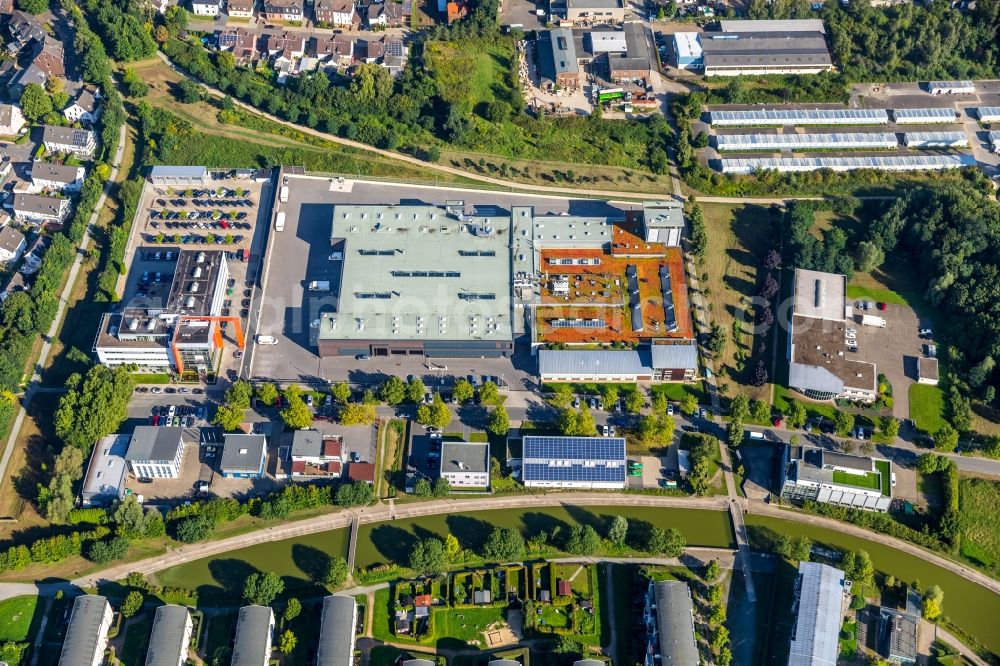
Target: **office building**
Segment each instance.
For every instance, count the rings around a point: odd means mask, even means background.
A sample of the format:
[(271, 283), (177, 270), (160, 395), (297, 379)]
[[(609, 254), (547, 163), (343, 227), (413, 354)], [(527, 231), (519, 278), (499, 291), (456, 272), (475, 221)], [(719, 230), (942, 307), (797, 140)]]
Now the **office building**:
[(692, 597), (687, 583), (680, 581), (650, 581), (645, 598), (644, 622), (647, 638), (644, 662), (644, 666), (696, 666), (701, 663), (697, 648), (694, 627), (694, 611)]
[(796, 617), (789, 653), (788, 666), (836, 666), (839, 648), (839, 636), (843, 618), (843, 612), (850, 597), (850, 588), (845, 579), (844, 572), (828, 565), (812, 562), (801, 562), (795, 586), (795, 596), (793, 604), (793, 612)]
[(743, 21), (720, 21), (721, 32), (678, 33), (673, 36), (674, 52), (680, 68), (703, 71), (706, 76), (727, 76), (773, 74), (812, 74), (833, 70), (833, 64), (826, 42), (822, 21), (805, 19), (772, 21), (753, 20)]
[(243, 337), (239, 318), (220, 316), (230, 273), (223, 251), (179, 250), (176, 263), (157, 264), (157, 270), (174, 270), (161, 281), (159, 272), (154, 276), (148, 272), (132, 293), (128, 293), (116, 310), (106, 314), (102, 320), (93, 348), (100, 362), (112, 367), (124, 364), (135, 364), (140, 372), (193, 371), (202, 374), (216, 370), (223, 345), (221, 324), (224, 320), (234, 326), (238, 343)]
[(287, 460), (282, 461), (285, 474), (289, 477), (313, 478), (324, 477), (337, 478), (341, 476), (346, 458), (342, 437), (325, 435), (317, 430), (303, 429), (294, 432), (291, 446)]
[(100, 506), (107, 507), (124, 498), (127, 467), (126, 455), (131, 437), (124, 434), (112, 434), (103, 438), (94, 446), (81, 489), (81, 506), (86, 507)]
[(267, 450), (267, 441), (264, 435), (254, 434), (243, 434), (225, 433), (222, 453), (219, 464), (219, 470), (223, 477), (230, 478), (259, 478), (264, 476)]
[(177, 427), (138, 426), (133, 433), (126, 457), (132, 472), (137, 478), (177, 478), (180, 474), (180, 470), (184, 449), (183, 428)]
[(525, 436), (522, 441), (522, 481), (526, 487), (590, 489), (622, 489), (625, 485), (626, 465), (625, 438), (608, 437)]
[(206, 167), (202, 166), (152, 166), (149, 172), (148, 179), (151, 184), (158, 186), (164, 186), (176, 188), (196, 188), (206, 186), (210, 180), (210, 176)]
[(831, 400), (840, 398), (873, 403), (877, 396), (877, 371), (874, 363), (852, 359), (851, 355), (856, 354), (856, 346), (847, 345), (847, 330), (853, 323), (852, 309), (846, 299), (846, 276), (803, 269), (796, 269), (793, 286), (793, 297), (788, 338), (787, 357), (789, 361), (789, 387), (814, 400)]
[(786, 446), (781, 482), (781, 496), (786, 499), (800, 502), (807, 500), (865, 510), (883, 512), (888, 511), (892, 501), (891, 465), (889, 461), (867, 457), (842, 454), (821, 449), (796, 446)]
[(193, 627), (191, 615), (187, 608), (179, 605), (165, 605), (156, 609), (154, 617), (152, 630), (147, 649), (146, 666), (183, 666), (187, 661), (189, 648)]
[(75, 599), (65, 634), (59, 662), (59, 666), (101, 666), (105, 660), (105, 652), (108, 642), (108, 633), (113, 620), (113, 610), (105, 597), (96, 595), (82, 595)]
[(320, 634), (316, 649), (316, 666), (352, 666), (355, 643), (355, 630), (357, 623), (357, 604), (353, 596), (331, 595), (324, 598), (320, 626)]
[(698, 361), (697, 344), (693, 341), (682, 341), (675, 343), (644, 345), (632, 350), (563, 350), (539, 349), (538, 354), (540, 379), (544, 382), (632, 382), (693, 381), (697, 375)]
[(250, 605), (241, 608), (239, 612), (231, 662), (231, 666), (268, 666), (271, 654), (275, 618), (272, 609), (266, 606)]
[(488, 488), (490, 471), (489, 448), (489, 443), (460, 442), (446, 441), (442, 444), (439, 473), (440, 477), (446, 479), (452, 488)]
[(555, 0), (551, 5), (553, 14), (569, 23), (585, 25), (599, 23), (620, 23), (625, 19), (626, 7), (624, 0)]

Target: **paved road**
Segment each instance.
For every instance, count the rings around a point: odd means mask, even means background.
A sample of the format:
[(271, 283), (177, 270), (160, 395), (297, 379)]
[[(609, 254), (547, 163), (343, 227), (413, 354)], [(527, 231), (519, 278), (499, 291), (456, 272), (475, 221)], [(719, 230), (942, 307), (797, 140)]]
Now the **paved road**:
[(40, 373), (48, 361), (52, 346), (52, 342), (56, 337), (65, 314), (69, 299), (75, 284), (91, 241), (90, 230), (96, 224), (99, 213), (103, 209), (109, 190), (115, 183), (120, 162), (124, 153), (127, 125), (123, 124), (120, 131), (117, 150), (113, 158), (111, 174), (98, 201), (77, 249), (76, 256), (63, 290), (60, 295), (57, 313), (47, 333), (43, 339), (43, 344), (30, 381), (21, 399), (21, 405), (0, 459), (0, 485), (7, 481), (6, 471), (11, 457), (13, 453), (26, 415), (26, 411), (34, 395), (41, 390), (40, 384), (41, 380)]

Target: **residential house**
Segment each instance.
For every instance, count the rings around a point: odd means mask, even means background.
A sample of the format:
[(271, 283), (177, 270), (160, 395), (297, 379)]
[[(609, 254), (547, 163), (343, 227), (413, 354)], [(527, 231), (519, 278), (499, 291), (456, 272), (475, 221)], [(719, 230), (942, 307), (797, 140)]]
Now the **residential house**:
[(336, 67), (348, 67), (353, 64), (354, 50), (354, 40), (349, 37), (339, 34), (332, 37), (315, 37), (315, 57), (320, 61)]
[(145, 663), (148, 666), (183, 666), (187, 661), (189, 648), (193, 630), (193, 622), (189, 610), (183, 606), (170, 604), (158, 607), (155, 612), (151, 634), (147, 646), (147, 655)]
[(227, 0), (226, 5), (226, 12), (230, 17), (239, 18), (252, 18), (257, 0)]
[(77, 597), (74, 601), (72, 611), (66, 628), (59, 662), (59, 666), (98, 666), (105, 662), (105, 652), (108, 642), (108, 633), (112, 623), (114, 614), (111, 606), (105, 597), (90, 594)]
[(85, 168), (81, 166), (73, 166), (50, 163), (35, 163), (31, 170), (32, 185), (39, 190), (47, 190), (65, 193), (75, 193), (81, 189), (85, 175)]
[(329, 26), (356, 29), (360, 26), (360, 17), (357, 12), (353, 0), (316, 0), (314, 7), (315, 20)]
[(16, 272), (10, 279), (0, 292), (0, 302), (3, 302), (6, 298), (15, 293), (22, 291), (28, 291), (32, 285), (27, 279), (23, 272)]
[(94, 132), (89, 130), (47, 125), (43, 129), (42, 140), (46, 151), (50, 153), (70, 153), (79, 156), (92, 157), (96, 149), (96, 138)]
[(266, 606), (252, 605), (241, 608), (239, 612), (231, 664), (235, 666), (267, 666), (270, 660), (275, 619), (272, 609)]
[(695, 634), (693, 602), (688, 584), (682, 581), (651, 581), (647, 589), (643, 619), (646, 630), (647, 640), (645, 651), (644, 666), (696, 666), (700, 663)]
[(389, 0), (385, 2), (370, 4), (367, 9), (367, 22), (369, 29), (402, 27), (405, 23), (405, 19), (403, 13), (403, 5), (399, 3)]
[(272, 60), (272, 64), (275, 70), (284, 70), (290, 72), (292, 63), (303, 56), (305, 51), (305, 37), (285, 32), (277, 34), (268, 34), (265, 39), (265, 51)]
[(322, 608), (319, 639), (316, 645), (316, 666), (349, 666), (354, 663), (355, 633), (357, 622), (357, 603), (353, 597), (344, 595), (331, 595), (324, 598)]
[(222, 0), (192, 0), (191, 5), (193, 13), (198, 16), (204, 16), (217, 17), (221, 12), (222, 4)]
[(370, 39), (366, 40), (359, 40), (357, 44), (357, 48), (355, 56), (356, 60), (371, 64), (376, 64), (381, 61), (385, 54), (385, 45), (383, 39)]
[(469, 11), (468, 5), (464, 2), (448, 2), (446, 6), (446, 19), (448, 26), (459, 20), (466, 17)]
[(461, 442), (443, 442), (441, 451), (440, 464), (440, 478), (446, 479), (452, 487), (463, 488), (488, 488), (490, 471), (489, 458), (489, 445), (485, 443)]
[[(31, 275), (35, 273), (40, 269), (45, 252), (51, 243), (52, 237), (48, 235), (38, 235), (33, 243), (24, 256), (19, 269), (19, 272), (25, 275)], [(6, 214), (2, 214), (0, 217), (7, 218)], [(4, 221), (0, 226), (5, 223)]]
[(7, 44), (8, 53), (16, 54), (33, 41), (44, 41), (46, 34), (40, 22), (32, 15), (24, 11), (16, 10), (11, 13), (7, 26), (7, 32), (10, 39)]
[(224, 438), (222, 453), (219, 464), (219, 470), (223, 477), (230, 478), (260, 478), (264, 476), (267, 447), (267, 441), (264, 435), (253, 434), (227, 433)]
[(246, 66), (256, 59), (258, 50), (258, 35), (244, 28), (217, 31), (217, 42), (219, 50), (231, 50), (237, 64)]
[(44, 86), (50, 78), (65, 77), (64, 53), (62, 43), (49, 37), (41, 41), (34, 42), (31, 58), (26, 67), (16, 72), (11, 79), (8, 86), (11, 96), (19, 98), (27, 84), (34, 83)]
[(402, 39), (398, 38), (386, 37), (384, 42), (385, 54), (381, 65), (386, 68), (392, 76), (396, 76), (401, 73), (406, 63), (408, 57), (407, 48)]
[(95, 446), (85, 474), (80, 496), (82, 507), (109, 506), (124, 498), (127, 465), (125, 459), (130, 439), (130, 435), (120, 434), (114, 434), (103, 437)]
[(295, 431), (288, 459), (285, 466), (286, 474), (290, 477), (315, 476), (324, 476), (337, 478), (341, 476), (343, 465), (346, 460), (344, 453), (342, 436), (326, 436), (317, 430), (305, 429)]
[(348, 478), (351, 482), (364, 482), (369, 484), (373, 484), (375, 479), (375, 465), (371, 463), (366, 463), (352, 462), (348, 464), (347, 472)]
[(26, 122), (21, 111), (20, 107), (12, 104), (0, 104), (0, 135), (5, 136), (13, 136), (18, 135), (25, 126)]
[(71, 123), (91, 123), (95, 122), (99, 113), (98, 108), (98, 99), (94, 92), (85, 88), (81, 90), (77, 97), (63, 112), (64, 117)]
[(39, 224), (62, 224), (69, 213), (69, 200), (65, 198), (60, 198), (28, 193), (15, 193), (13, 199), (13, 210), (15, 219), (21, 222), (29, 222)]
[(303, 0), (264, 0), (263, 9), (263, 16), (266, 21), (301, 21), (304, 16), (304, 7)]
[(128, 462), (133, 474), (138, 478), (179, 478), (184, 448), (182, 427), (137, 426), (133, 434), (129, 449), (125, 458)]
[(21, 256), (26, 248), (26, 239), (22, 233), (8, 225), (0, 229), (0, 264), (8, 264), (17, 261)]

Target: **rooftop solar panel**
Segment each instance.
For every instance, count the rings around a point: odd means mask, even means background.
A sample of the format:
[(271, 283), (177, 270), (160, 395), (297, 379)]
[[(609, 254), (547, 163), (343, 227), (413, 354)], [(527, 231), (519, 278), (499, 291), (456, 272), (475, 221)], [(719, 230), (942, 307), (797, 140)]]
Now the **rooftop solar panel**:
[(550, 483), (625, 483), (625, 442), (624, 438), (528, 436), (523, 439), (522, 479), (527, 483), (535, 482)]
[(606, 327), (606, 322), (600, 319), (556, 319), (550, 322), (552, 328), (574, 328), (597, 329)]

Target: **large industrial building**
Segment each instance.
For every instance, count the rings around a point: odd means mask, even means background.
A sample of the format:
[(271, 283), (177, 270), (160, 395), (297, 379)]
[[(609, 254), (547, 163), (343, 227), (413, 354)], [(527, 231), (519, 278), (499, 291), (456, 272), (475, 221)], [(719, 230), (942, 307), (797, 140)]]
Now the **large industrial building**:
[(721, 32), (677, 33), (674, 37), (674, 51), (678, 66), (687, 69), (703, 71), (706, 76), (726, 76), (776, 74), (813, 74), (833, 70), (833, 65), (825, 37), (822, 22), (817, 20), (785, 20), (773, 21), (760, 20), (756, 21), (720, 21)]
[(790, 315), (787, 356), (789, 363), (789, 386), (813, 400), (830, 400), (839, 398), (873, 403), (877, 396), (877, 371), (874, 363), (851, 359), (846, 337), (851, 308), (846, 299), (846, 276), (796, 268), (794, 280), (793, 305)]
[(632, 350), (558, 350), (542, 349), (538, 351), (539, 375), (542, 382), (626, 382), (693, 381), (697, 375), (698, 355), (696, 341), (691, 341), (645, 345)]
[(655, 54), (651, 47), (651, 32), (639, 22), (625, 22), (619, 30), (604, 25), (593, 29), (575, 30), (564, 28), (540, 31), (536, 44), (539, 74), (543, 87), (579, 88), (583, 83), (580, 75), (584, 70), (606, 82), (617, 82), (651, 78), (657, 67)]
[(605, 437), (525, 436), (522, 441), (522, 480), (525, 486), (531, 488), (608, 489), (624, 489), (626, 479), (625, 438)]
[[(239, 343), (242, 337), (239, 319), (221, 316), (229, 273), (224, 251), (179, 250), (176, 262), (157, 262), (157, 275), (140, 279), (119, 308), (103, 317), (93, 349), (101, 363), (112, 367), (131, 363), (143, 372), (195, 371), (201, 374), (215, 371), (223, 344), (221, 323), (226, 320), (234, 325)], [(170, 271), (163, 280), (159, 276), (166, 271)]]
[(801, 666), (836, 665), (839, 649), (839, 637), (845, 608), (850, 598), (850, 586), (845, 579), (844, 572), (828, 565), (812, 562), (801, 562), (795, 588), (795, 597), (793, 611), (796, 617), (789, 653), (788, 666)]

